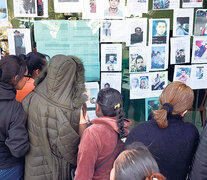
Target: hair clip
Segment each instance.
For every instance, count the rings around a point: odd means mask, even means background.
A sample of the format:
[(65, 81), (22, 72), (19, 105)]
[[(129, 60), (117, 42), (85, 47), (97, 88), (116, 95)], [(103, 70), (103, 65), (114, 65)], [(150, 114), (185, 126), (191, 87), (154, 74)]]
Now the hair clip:
[(120, 108), (120, 104), (118, 103), (115, 107), (114, 105), (114, 109), (119, 108)]

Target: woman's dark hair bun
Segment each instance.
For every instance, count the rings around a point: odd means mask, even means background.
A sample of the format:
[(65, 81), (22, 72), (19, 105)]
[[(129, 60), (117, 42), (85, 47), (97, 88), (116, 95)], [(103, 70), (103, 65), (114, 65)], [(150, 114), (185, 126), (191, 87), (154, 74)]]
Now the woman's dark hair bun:
[(25, 61), (26, 63), (27, 57), (27, 56), (23, 54), (20, 54), (19, 57), (20, 59)]

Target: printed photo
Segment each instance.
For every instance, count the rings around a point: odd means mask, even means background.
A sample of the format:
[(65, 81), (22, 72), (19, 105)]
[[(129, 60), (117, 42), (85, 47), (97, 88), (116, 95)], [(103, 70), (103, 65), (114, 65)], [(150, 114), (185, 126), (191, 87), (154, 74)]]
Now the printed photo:
[(145, 98), (145, 119), (147, 122), (148, 117), (152, 112), (152, 110), (158, 110), (159, 108), (159, 98), (157, 97), (153, 97), (155, 98)]
[(164, 69), (165, 67), (165, 59), (166, 55), (164, 54), (166, 54), (165, 50), (165, 46), (162, 46), (158, 47), (152, 47), (151, 52), (151, 69)]
[(131, 34), (130, 43), (132, 46), (134, 44), (143, 42), (143, 32), (141, 27), (135, 27), (135, 33)]
[(106, 64), (109, 65), (117, 64), (117, 54), (106, 54)]
[(194, 35), (197, 36), (207, 36), (207, 9), (200, 9), (196, 11), (195, 22), (195, 26)]
[(185, 63), (185, 49), (177, 49), (176, 52), (175, 61), (176, 59), (176, 64)]
[(107, 38), (110, 39), (111, 37), (111, 27), (110, 29), (111, 25), (111, 22), (107, 21), (104, 21), (102, 24), (102, 32), (103, 38)]
[(130, 54), (130, 63), (129, 72), (146, 72), (146, 60), (143, 60), (145, 59), (141, 56), (143, 55), (135, 54)]
[(124, 11), (123, 7), (124, 8), (123, 6), (125, 2), (124, 0), (103, 0), (104, 2), (104, 17), (108, 18), (106, 17), (108, 17), (112, 18), (117, 19), (123, 18), (124, 14), (123, 9)]
[(195, 44), (195, 48), (194, 59), (206, 59), (207, 61), (207, 41), (196, 41)]
[(165, 78), (166, 80), (165, 74), (160, 74), (158, 73), (153, 76), (152, 77), (152, 87), (151, 85), (152, 91), (159, 90), (163, 90), (165, 86)]
[(8, 26), (9, 24), (8, 20), (7, 5), (7, 1), (5, 0), (1, 0), (0, 3), (0, 22), (1, 26)]
[(152, 44), (166, 44), (167, 42), (167, 24), (165, 20), (153, 20), (152, 24), (153, 22), (152, 37)]
[(138, 77), (135, 77), (131, 79), (130, 85), (130, 89), (133, 90), (138, 90), (139, 88), (139, 81)]
[(149, 77), (147, 76), (140, 76), (140, 87), (139, 85), (140, 89), (148, 89), (149, 87)]
[(159, 10), (162, 9), (168, 9), (170, 4), (170, 1), (168, 0), (153, 0), (153, 8), (154, 10), (159, 9)]
[(177, 80), (186, 84), (189, 80), (191, 75), (191, 68), (188, 68), (182, 67), (177, 69), (176, 78)]
[(176, 35), (179, 36), (185, 35), (189, 35), (189, 17), (177, 17), (177, 22)]
[(203, 79), (204, 71), (204, 66), (199, 66), (197, 67), (196, 68), (196, 78), (199, 79)]
[(99, 91), (99, 86), (97, 82), (86, 82), (85, 85), (85, 92), (83, 93), (85, 100), (86, 105), (87, 103), (87, 107), (95, 107), (97, 96), (97, 95)]

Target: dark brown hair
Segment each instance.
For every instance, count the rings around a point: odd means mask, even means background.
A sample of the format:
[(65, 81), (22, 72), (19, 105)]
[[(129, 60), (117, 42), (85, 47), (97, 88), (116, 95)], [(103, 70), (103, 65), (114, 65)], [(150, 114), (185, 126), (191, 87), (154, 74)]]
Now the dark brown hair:
[(21, 59), (17, 56), (13, 55), (9, 55), (2, 58), (2, 60), (0, 60), (0, 82), (9, 83), (7, 84), (12, 84), (12, 81), (15, 76), (17, 76), (17, 78), (14, 84), (13, 83), (14, 87), (18, 82), (19, 80), (23, 78), (24, 75), (27, 70), (26, 63)]
[(180, 114), (180, 115), (187, 110), (189, 110), (192, 106), (194, 98), (194, 94), (192, 89), (188, 86), (185, 84), (181, 82), (176, 81), (171, 83), (163, 90), (159, 100), (160, 102), (160, 110), (154, 110), (153, 113), (154, 118), (160, 128), (166, 128), (168, 125), (167, 117), (168, 113), (166, 109), (162, 109), (163, 105), (167, 103), (168, 103), (172, 106), (173, 110), (172, 109), (172, 114)]

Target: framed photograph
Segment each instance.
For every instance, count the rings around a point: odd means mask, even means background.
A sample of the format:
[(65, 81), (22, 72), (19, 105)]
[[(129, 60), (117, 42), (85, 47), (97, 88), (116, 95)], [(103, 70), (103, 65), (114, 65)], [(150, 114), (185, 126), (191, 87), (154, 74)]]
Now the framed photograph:
[(122, 69), (122, 44), (101, 44), (101, 71), (121, 71)]
[(190, 37), (188, 36), (186, 37), (181, 37), (173, 38), (169, 39), (172, 41), (170, 41), (171, 45), (171, 56), (170, 63), (173, 64), (180, 64), (189, 63), (190, 61)]
[(17, 56), (21, 54), (26, 54), (30, 52), (31, 52), (31, 44), (30, 29), (9, 29), (7, 30), (8, 34), (8, 38), (9, 48), (10, 55), (17, 55)]
[(193, 45), (192, 58), (192, 63), (207, 63), (207, 40), (205, 36), (199, 36), (201, 37), (195, 36), (194, 37)]
[(150, 19), (150, 30), (149, 34), (150, 36), (149, 40), (150, 44), (168, 44), (169, 38), (169, 28), (170, 24), (169, 23), (169, 19)]
[(1, 0), (0, 3), (0, 22), (1, 26), (8, 26), (9, 24), (8, 17), (7, 2), (6, 0)]
[(152, 110), (158, 110), (159, 108), (159, 97), (154, 97), (152, 98), (145, 98), (145, 121), (149, 120), (148, 119), (148, 117), (152, 112)]
[(198, 9), (196, 12), (195, 18), (195, 22), (194, 35), (197, 36), (207, 36), (207, 9)]

